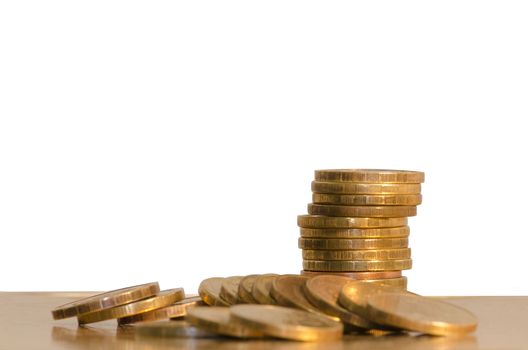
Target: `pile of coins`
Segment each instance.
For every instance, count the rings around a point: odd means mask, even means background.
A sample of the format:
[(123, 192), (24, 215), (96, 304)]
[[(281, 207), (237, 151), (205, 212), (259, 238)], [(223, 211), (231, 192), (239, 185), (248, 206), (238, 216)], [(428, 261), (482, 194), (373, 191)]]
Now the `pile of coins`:
[(337, 170), (315, 170), (315, 179), (312, 183), (312, 203), (308, 204), (308, 215), (298, 215), (298, 224), (300, 231), (299, 246), (302, 250), (303, 264), (302, 274), (311, 275), (334, 273), (357, 279), (383, 279), (400, 278), (402, 270), (410, 269), (412, 265), (411, 251), (407, 244), (410, 231), (407, 218), (417, 214), (417, 206), (422, 202), (421, 184), (424, 180), (424, 173), (415, 171), (354, 169), (339, 169)]

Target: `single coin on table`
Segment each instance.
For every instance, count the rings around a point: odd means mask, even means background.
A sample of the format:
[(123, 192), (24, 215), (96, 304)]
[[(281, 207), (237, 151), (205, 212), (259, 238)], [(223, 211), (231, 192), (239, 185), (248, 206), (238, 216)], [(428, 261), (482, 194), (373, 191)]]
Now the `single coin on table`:
[(249, 275), (242, 278), (239, 284), (238, 291), (238, 299), (239, 303), (255, 304), (259, 303), (253, 298), (252, 293), (254, 282), (260, 275), (256, 274), (252, 274), (254, 275)]
[(371, 183), (423, 183), (425, 179), (425, 173), (418, 171), (397, 170), (385, 169), (328, 169), (326, 170), (315, 170), (315, 180), (319, 181), (338, 182), (348, 182)]
[(149, 322), (168, 319), (175, 318), (184, 317), (187, 313), (187, 309), (193, 307), (198, 306), (202, 306), (206, 305), (198, 295), (193, 297), (188, 297), (177, 302), (171, 305), (158, 309), (153, 310), (146, 312), (118, 319), (118, 324), (122, 325), (134, 323), (145, 322)]
[(177, 288), (173, 289), (162, 291), (154, 296), (131, 303), (94, 312), (83, 314), (77, 316), (79, 324), (85, 324), (127, 317), (149, 311), (165, 307), (170, 305), (185, 298), (185, 294), (183, 288)]
[(302, 228), (383, 228), (398, 227), (407, 225), (408, 221), (407, 217), (391, 218), (371, 218), (349, 217), (333, 217), (318, 215), (298, 215), (297, 222), (298, 226)]
[(165, 321), (149, 322), (137, 325), (135, 328), (135, 333), (139, 336), (159, 337), (166, 338), (211, 338), (218, 337), (218, 335), (193, 326), (186, 321), (181, 320), (179, 321)]
[(238, 304), (238, 288), (240, 282), (244, 276), (232, 276), (224, 279), (222, 283), (219, 295), (221, 299), (225, 301), (231, 305)]
[(331, 250), (340, 250), (363, 249), (383, 249), (404, 248), (408, 248), (408, 238), (394, 238), (364, 239), (360, 238), (352, 239), (330, 239), (308, 238), (299, 237), (298, 242), (298, 247), (302, 249)]
[(405, 238), (409, 236), (410, 232), (409, 226), (400, 226), (402, 227), (380, 228), (360, 228), (342, 229), (325, 228), (321, 229), (313, 228), (300, 228), (301, 237), (308, 238), (342, 239), (351, 239), (362, 238), (366, 239), (371, 238)]
[(337, 182), (332, 182), (312, 181), (311, 188), (314, 193), (334, 194), (371, 195), (385, 195), (408, 194), (420, 194), (421, 190), (421, 184), (393, 184), (381, 183), (383, 184), (363, 183)]
[(351, 281), (348, 277), (338, 276), (321, 275), (308, 279), (303, 288), (306, 298), (322, 312), (328, 315), (339, 318), (345, 323), (354, 327), (358, 330), (363, 330), (380, 328), (384, 328), (376, 324), (347, 310), (338, 304), (339, 293), (342, 287), (347, 283)]
[(240, 338), (257, 338), (265, 336), (261, 331), (248, 326), (236, 320), (232, 319), (231, 314), (232, 308), (216, 307), (196, 307), (189, 310), (186, 320), (193, 325), (209, 332), (215, 333), (228, 336)]
[(335, 194), (312, 193), (312, 202), (316, 204), (350, 205), (353, 206), (393, 206), (397, 205), (410, 206), (415, 206), (421, 204), (422, 200), (422, 195), (418, 194), (380, 195), (357, 195)]
[(99, 294), (78, 300), (58, 307), (51, 311), (54, 319), (61, 319), (78, 316), (78, 315), (97, 311), (109, 308), (122, 305), (139, 300), (153, 296), (160, 291), (158, 282), (153, 282), (145, 284), (119, 289)]
[(275, 304), (275, 302), (272, 297), (270, 293), (272, 284), (274, 279), (279, 276), (275, 274), (266, 274), (260, 276), (255, 279), (252, 290), (252, 295), (255, 300), (260, 304), (266, 304), (270, 305)]
[(310, 250), (304, 249), (302, 252), (302, 256), (304, 260), (366, 260), (364, 261), (373, 260), (384, 260), (407, 259), (411, 258), (411, 252), (410, 248), (397, 248), (393, 249), (374, 249), (352, 250)]
[(304, 260), (303, 263), (303, 269), (311, 271), (330, 271), (334, 272), (365, 271), (381, 271), (404, 270), (410, 269), (412, 266), (412, 259), (402, 259), (400, 260), (367, 261), (348, 261), (342, 260), (338, 261)]
[(463, 335), (474, 331), (477, 326), (477, 317), (467, 310), (452, 304), (437, 300), (407, 293), (397, 292), (399, 293), (385, 293), (372, 295), (367, 298), (367, 311), (370, 318), (387, 325), (412, 331), (434, 335), (444, 336), (451, 335)]
[(417, 212), (417, 206), (351, 206), (341, 205), (319, 204), (314, 204), (310, 203), (308, 206), (308, 213), (312, 215), (318, 215), (344, 217), (368, 217), (372, 218), (376, 217), (383, 218), (405, 217), (416, 216)]
[(348, 277), (354, 280), (368, 280), (389, 279), (393, 279), (398, 278), (402, 276), (402, 270), (385, 271), (347, 272), (317, 271), (301, 270), (300, 273), (301, 275), (310, 277), (322, 275), (328, 275), (341, 276)]
[(229, 303), (220, 297), (220, 292), (221, 288), (224, 278), (220, 277), (212, 277), (204, 280), (199, 284), (198, 292), (203, 301), (207, 304), (211, 306), (229, 306)]
[(260, 330), (266, 335), (278, 338), (301, 341), (312, 341), (335, 340), (342, 337), (343, 329), (342, 323), (331, 319), (323, 315), (286, 307), (267, 305), (236, 305), (231, 308), (231, 317), (236, 320), (256, 330)]

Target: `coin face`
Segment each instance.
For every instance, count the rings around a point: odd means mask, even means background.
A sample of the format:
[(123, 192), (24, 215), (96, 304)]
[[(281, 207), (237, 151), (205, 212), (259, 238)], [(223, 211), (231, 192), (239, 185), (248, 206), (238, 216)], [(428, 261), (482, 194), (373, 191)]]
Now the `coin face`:
[(423, 183), (425, 179), (425, 175), (423, 172), (415, 171), (381, 169), (380, 169), (333, 169), (329, 170), (315, 170), (315, 179), (318, 181), (341, 182), (377, 183)]
[(169, 338), (210, 338), (217, 337), (218, 335), (193, 326), (186, 321), (158, 321), (156, 322), (149, 322), (141, 324), (135, 327), (135, 333), (139, 336), (145, 336)]
[(292, 307), (315, 313), (322, 313), (319, 309), (309, 302), (304, 293), (303, 289), (305, 284), (309, 277), (297, 275), (282, 275), (274, 279), (272, 284), (271, 293), (272, 296), (279, 306)]
[(406, 217), (394, 218), (370, 218), (348, 217), (332, 217), (317, 215), (299, 215), (297, 221), (299, 227), (306, 228), (385, 228), (405, 226), (407, 225), (408, 221)]
[(231, 317), (249, 326), (254, 329), (258, 329), (267, 335), (279, 338), (303, 341), (332, 340), (341, 338), (343, 331), (343, 325), (339, 322), (324, 316), (300, 310), (280, 306), (262, 305), (236, 305), (231, 308)]
[(218, 277), (214, 277), (203, 280), (200, 284), (198, 290), (200, 296), (204, 302), (211, 306), (229, 306), (229, 303), (220, 297), (220, 292), (224, 278)]
[(405, 217), (415, 216), (417, 214), (417, 210), (416, 206), (354, 206), (340, 205), (318, 204), (310, 204), (308, 206), (308, 213), (312, 215), (337, 216), (342, 217), (377, 217), (382, 218)]
[(254, 304), (259, 303), (253, 298), (252, 293), (254, 282), (259, 275), (255, 274), (253, 275), (249, 275), (242, 278), (239, 284), (238, 293), (238, 297), (239, 303), (243, 303)]
[(239, 284), (243, 277), (244, 276), (231, 276), (233, 277), (228, 277), (223, 280), (222, 283), (219, 295), (221, 299), (232, 305), (236, 304), (238, 301), (238, 292)]
[(312, 189), (314, 193), (332, 194), (371, 195), (385, 195), (408, 194), (420, 194), (421, 190), (421, 184), (397, 184), (381, 183), (377, 184), (369, 183), (332, 182), (312, 181)]
[(273, 274), (267, 274), (259, 276), (255, 279), (252, 291), (252, 295), (255, 300), (260, 304), (266, 304), (270, 305), (275, 304), (275, 302), (270, 294), (273, 281), (279, 275)]
[(395, 249), (376, 249), (354, 250), (302, 250), (302, 256), (304, 260), (384, 260), (405, 259), (409, 259), (411, 256), (411, 252), (410, 248), (399, 248)]
[(231, 308), (217, 307), (196, 307), (191, 309), (190, 309), (186, 318), (189, 323), (206, 331), (239, 338), (255, 338), (262, 337), (263, 333), (259, 330), (248, 326), (231, 318)]
[(353, 229), (337, 229), (327, 228), (323, 229), (305, 228), (300, 228), (301, 237), (308, 238), (340, 239), (373, 238), (405, 238), (409, 236), (410, 232), (409, 226), (400, 226), (402, 227), (386, 228)]
[(336, 194), (331, 194), (313, 193), (312, 198), (313, 203), (318, 204), (348, 205), (357, 206), (378, 206), (382, 205), (389, 206), (395, 205), (414, 206), (421, 204), (422, 200), (422, 196), (418, 194), (382, 195), (358, 195)]
[(335, 250), (367, 249), (383, 249), (404, 248), (408, 247), (408, 238), (393, 238), (371, 239), (331, 239), (305, 238), (301, 237), (298, 241), (298, 247), (302, 249), (312, 249)]
[(344, 261), (346, 260), (334, 261), (308, 260), (303, 260), (303, 269), (311, 271), (332, 271), (336, 272), (347, 271), (381, 271), (404, 270), (410, 269), (412, 266), (412, 259), (403, 259), (401, 260), (366, 261)]
[(412, 294), (398, 292), (400, 293), (388, 293), (376, 294), (368, 297), (367, 302), (367, 311), (370, 318), (388, 325), (408, 330), (434, 335), (460, 335), (472, 332), (477, 328), (477, 318), (470, 312), (460, 307), (441, 301)]
[(184, 317), (187, 313), (187, 309), (193, 307), (198, 306), (202, 306), (206, 305), (199, 296), (186, 298), (166, 307), (126, 317), (120, 318), (118, 320), (118, 324), (120, 325), (143, 322), (149, 322), (162, 320), (166, 319)]
[(310, 277), (322, 275), (328, 275), (341, 276), (348, 277), (355, 280), (368, 280), (389, 279), (393, 279), (398, 278), (402, 276), (402, 272), (397, 270), (395, 271), (379, 271), (357, 272), (325, 272), (315, 271), (301, 270), (301, 275)]

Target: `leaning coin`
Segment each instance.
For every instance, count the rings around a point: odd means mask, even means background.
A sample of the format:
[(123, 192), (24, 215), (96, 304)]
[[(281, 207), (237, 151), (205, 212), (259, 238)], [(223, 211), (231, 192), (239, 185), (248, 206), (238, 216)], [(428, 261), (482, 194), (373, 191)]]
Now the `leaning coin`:
[(276, 303), (270, 293), (273, 280), (279, 276), (275, 274), (266, 274), (260, 276), (255, 279), (252, 291), (252, 295), (255, 300), (260, 304), (271, 304), (271, 305)]
[(326, 170), (315, 170), (315, 179), (318, 181), (341, 182), (379, 183), (423, 183), (425, 179), (425, 173), (418, 171), (396, 170), (384, 169), (330, 169)]
[(121, 325), (142, 322), (149, 322), (167, 319), (172, 318), (177, 318), (185, 316), (187, 313), (187, 309), (193, 307), (206, 305), (198, 295), (194, 297), (189, 297), (179, 301), (171, 305), (158, 309), (118, 319), (118, 324)]
[(400, 226), (402, 227), (382, 228), (373, 228), (339, 229), (325, 228), (321, 229), (313, 228), (300, 228), (301, 237), (308, 238), (319, 238), (332, 239), (336, 238), (341, 239), (372, 238), (404, 238), (409, 236), (410, 232), (409, 226)]
[(224, 279), (222, 283), (219, 295), (221, 299), (225, 301), (231, 305), (238, 304), (238, 288), (240, 282), (244, 276), (232, 276)]
[(331, 194), (313, 193), (312, 198), (313, 203), (318, 204), (348, 205), (369, 206), (383, 205), (388, 206), (398, 205), (411, 206), (415, 206), (421, 204), (422, 200), (422, 195), (418, 194), (383, 195), (358, 195), (336, 194)]
[(343, 260), (335, 261), (307, 260), (303, 260), (303, 269), (311, 271), (327, 271), (336, 272), (353, 271), (351, 272), (360, 271), (381, 271), (404, 270), (410, 269), (412, 266), (412, 259), (402, 259), (400, 260), (365, 261), (347, 261)]
[(369, 217), (373, 218), (377, 217), (382, 218), (388, 218), (405, 217), (416, 216), (417, 212), (417, 206), (352, 206), (340, 205), (318, 204), (309, 204), (308, 206), (308, 213), (312, 215), (320, 215), (338, 217)]
[(191, 325), (186, 321), (159, 321), (155, 322), (151, 322), (140, 324), (135, 327), (135, 333), (139, 336), (159, 337), (166, 338), (210, 338), (217, 337), (218, 335), (201, 329)]
[(404, 226), (407, 225), (408, 221), (407, 217), (391, 218), (370, 218), (348, 217), (332, 217), (317, 215), (298, 215), (297, 222), (298, 226), (304, 228), (384, 228)]
[(339, 322), (324, 316), (300, 310), (280, 306), (264, 305), (236, 305), (231, 308), (231, 317), (244, 324), (254, 329), (262, 331), (264, 334), (279, 338), (301, 341), (311, 341), (334, 340), (342, 337), (343, 329), (343, 325)]
[(420, 194), (421, 190), (421, 184), (383, 184), (361, 183), (339, 182), (329, 182), (313, 181), (311, 187), (311, 188), (314, 193), (337, 194), (349, 194), (356, 195), (367, 194), (380, 195), (403, 194)]
[(230, 308), (216, 307), (196, 307), (189, 310), (186, 320), (193, 325), (209, 332), (240, 338), (249, 338), (262, 337), (263, 333), (231, 318)]
[(199, 284), (198, 292), (203, 301), (207, 304), (211, 306), (229, 306), (229, 303), (220, 297), (220, 292), (221, 288), (224, 278), (220, 277), (213, 277), (204, 280)]
[(259, 303), (253, 298), (252, 293), (254, 282), (260, 275), (255, 274), (253, 275), (249, 275), (242, 278), (239, 284), (238, 291), (238, 299), (240, 303), (254, 304)]
[(283, 275), (276, 278), (272, 283), (271, 294), (278, 305), (288, 307), (296, 308), (315, 313), (324, 314), (307, 299), (303, 290), (305, 284), (309, 277), (296, 275)]
[(477, 328), (477, 318), (470, 312), (460, 307), (442, 301), (410, 294), (398, 292), (400, 293), (386, 293), (369, 296), (367, 300), (367, 311), (370, 318), (384, 324), (408, 330), (434, 335), (460, 335), (472, 332)]

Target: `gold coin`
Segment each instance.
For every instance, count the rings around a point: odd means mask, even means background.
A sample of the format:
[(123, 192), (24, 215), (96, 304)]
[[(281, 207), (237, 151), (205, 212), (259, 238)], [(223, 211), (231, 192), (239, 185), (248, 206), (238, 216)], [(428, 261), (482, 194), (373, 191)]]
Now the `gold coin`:
[(367, 311), (367, 300), (371, 295), (394, 292), (398, 292), (403, 290), (401, 286), (398, 286), (391, 282), (387, 283), (386, 281), (393, 281), (391, 280), (381, 280), (375, 281), (369, 280), (371, 281), (351, 281), (343, 286), (339, 294), (338, 300), (339, 304), (348, 310), (365, 318), (369, 318), (369, 315)]
[(423, 183), (425, 179), (425, 175), (423, 172), (415, 171), (381, 169), (380, 169), (332, 169), (328, 170), (315, 170), (315, 180), (319, 181), (338, 182), (348, 182), (371, 183)]
[(234, 276), (228, 277), (223, 279), (219, 295), (221, 299), (232, 305), (236, 304), (238, 301), (238, 290), (239, 284), (243, 276)]
[(80, 325), (113, 319), (122, 318), (157, 309), (162, 308), (181, 300), (185, 298), (185, 294), (183, 288), (177, 288), (159, 292), (157, 295), (131, 303), (94, 312), (83, 314), (77, 316)]
[(196, 307), (189, 310), (186, 320), (193, 325), (209, 332), (240, 338), (255, 338), (262, 337), (263, 333), (259, 330), (254, 329), (242, 323), (235, 320), (231, 317), (231, 312), (232, 308), (216, 307)]
[(119, 325), (143, 322), (149, 322), (167, 319), (172, 318), (177, 318), (185, 316), (188, 308), (198, 306), (202, 306), (206, 305), (199, 296), (194, 297), (189, 297), (175, 303), (169, 306), (138, 314), (126, 317), (120, 318), (117, 320)]
[(342, 287), (352, 279), (341, 276), (321, 275), (308, 279), (304, 285), (303, 289), (307, 299), (321, 311), (328, 315), (340, 318), (343, 322), (363, 330), (366, 329), (380, 328), (379, 326), (365, 318), (361, 317), (356, 314), (350, 312), (338, 304), (339, 293)]
[(331, 239), (305, 238), (302, 237), (298, 239), (298, 247), (302, 249), (329, 250), (340, 250), (363, 249), (381, 249), (404, 248), (408, 248), (408, 238), (394, 238), (364, 239), (360, 238), (352, 239)]
[(275, 304), (275, 302), (270, 294), (273, 281), (279, 275), (273, 274), (267, 274), (259, 276), (255, 279), (252, 291), (252, 295), (255, 300), (260, 304)]
[(217, 337), (217, 334), (206, 331), (191, 325), (186, 321), (158, 321), (156, 322), (150, 322), (137, 325), (134, 333), (140, 336), (144, 336), (168, 338), (208, 338)]
[(402, 277), (402, 273), (400, 270), (390, 271), (378, 271), (356, 272), (332, 272), (301, 270), (301, 275), (310, 277), (322, 275), (328, 275), (341, 276), (348, 277), (355, 280), (367, 280), (390, 279), (394, 279)]
[(323, 261), (307, 260), (303, 261), (303, 269), (311, 271), (333, 271), (337, 272), (350, 271), (381, 271), (402, 270), (406, 270), (412, 267), (412, 259), (403, 259), (401, 260), (369, 261)]
[(408, 221), (406, 217), (392, 218), (370, 218), (348, 217), (332, 217), (316, 215), (299, 215), (297, 219), (298, 226), (305, 228), (373, 228), (390, 228), (403, 226), (407, 225)]
[(312, 215), (318, 215), (346, 217), (378, 217), (383, 218), (416, 216), (417, 210), (417, 206), (345, 206), (333, 205), (311, 204), (308, 204), (308, 213)]
[(100, 310), (125, 304), (146, 298), (154, 295), (159, 292), (159, 284), (156, 282), (124, 288), (103, 293), (69, 303), (58, 307), (51, 311), (54, 319), (62, 319), (72, 317), (91, 312), (100, 311)]
[(472, 332), (477, 328), (477, 318), (470, 312), (460, 307), (441, 301), (412, 294), (399, 292), (400, 293), (386, 293), (369, 296), (367, 300), (367, 311), (370, 318), (391, 326), (413, 331), (434, 335), (460, 335)]
[(262, 305), (249, 305), (236, 305), (231, 308), (231, 317), (236, 320), (249, 326), (254, 329), (260, 330), (267, 335), (279, 338), (301, 341), (311, 341), (334, 340), (342, 337), (343, 329), (343, 325), (339, 322), (331, 319), (322, 315), (280, 306)]
[(399, 248), (395, 249), (377, 249), (355, 250), (302, 250), (302, 256), (304, 260), (366, 260), (388, 260), (409, 259), (411, 256), (411, 252), (410, 248)]
[(404, 194), (420, 194), (421, 190), (421, 184), (389, 184), (385, 183), (381, 184), (363, 183), (335, 182), (329, 182), (313, 181), (311, 187), (312, 191), (316, 193), (335, 194), (350, 194), (355, 195), (366, 194), (381, 195)]
[(271, 293), (272, 296), (279, 306), (291, 307), (315, 313), (322, 313), (319, 309), (309, 302), (304, 293), (303, 289), (305, 284), (309, 277), (296, 275), (282, 275), (275, 278), (272, 284)]
[(221, 288), (224, 278), (218, 277), (213, 277), (203, 280), (200, 284), (198, 290), (200, 296), (205, 303), (211, 306), (229, 306), (229, 303), (220, 297), (220, 292)]
[(389, 206), (397, 205), (414, 206), (421, 204), (422, 200), (422, 196), (420, 194), (386, 195), (356, 195), (334, 194), (312, 193), (312, 199), (313, 203), (318, 204), (348, 205), (371, 206), (371, 205), (378, 206), (382, 205)]
[(253, 287), (255, 279), (261, 275), (253, 274), (255, 275), (250, 275), (243, 277), (239, 284), (238, 293), (238, 297), (239, 303), (242, 303), (255, 304), (258, 302), (253, 298), (252, 293)]
[(323, 238), (330, 239), (339, 238), (344, 239), (367, 238), (404, 238), (409, 236), (410, 232), (409, 226), (400, 226), (402, 227), (382, 228), (375, 228), (363, 229), (359, 228), (353, 229), (337, 229), (327, 228), (323, 229), (303, 228), (300, 229), (301, 237), (308, 238)]

